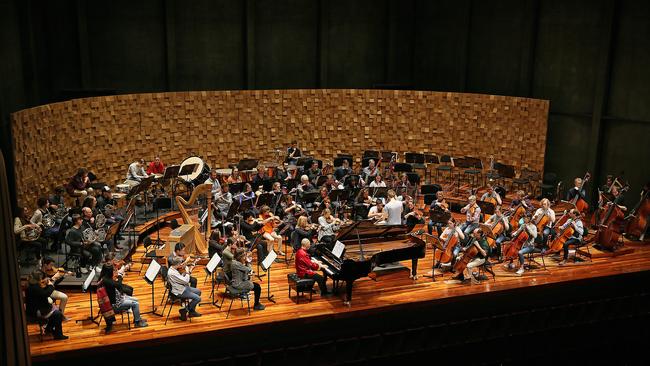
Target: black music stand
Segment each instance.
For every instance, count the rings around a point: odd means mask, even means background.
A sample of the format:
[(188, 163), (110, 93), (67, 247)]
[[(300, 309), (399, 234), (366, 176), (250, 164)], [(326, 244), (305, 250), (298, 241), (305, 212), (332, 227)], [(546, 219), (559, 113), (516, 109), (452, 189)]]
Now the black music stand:
[(304, 204), (308, 204), (307, 203), (313, 204), (316, 199), (320, 194), (320, 192), (318, 191), (311, 191), (309, 192), (304, 192), (301, 198), (301, 202)]
[[(267, 256), (262, 262), (261, 265), (264, 270), (266, 270), (267, 278), (267, 300), (271, 302), (276, 303), (276, 301), (272, 298), (275, 296), (270, 293), (270, 283), (271, 269), (272, 265), (277, 257), (277, 255), (272, 249)], [(258, 266), (259, 264), (259, 259), (258, 261)]]
[(232, 183), (228, 184), (229, 186), (229, 192), (234, 195), (235, 195), (242, 192), (246, 183), (240, 182), (242, 183)]
[(170, 166), (166, 167), (163, 176), (164, 177), (160, 180), (170, 180), (170, 181), (172, 185), (172, 207), (171, 207), (173, 210), (173, 199), (175, 196), (176, 181), (179, 175), (180, 169), (180, 165), (172, 165), (174, 166)]
[[(444, 250), (441, 243), (439, 238), (434, 236), (427, 233), (423, 233), (422, 235), (430, 238), (430, 239), (432, 243), (432, 262), (431, 275), (427, 274), (424, 275), (424, 277), (431, 277), (433, 282), (435, 282), (436, 281), (435, 276), (436, 278), (435, 269), (435, 256), (436, 250)], [(442, 272), (437, 276), (443, 276)]]
[[(213, 300), (209, 304), (214, 306), (218, 308), (221, 308), (215, 295), (215, 273), (218, 266), (221, 262), (221, 258), (218, 253), (214, 253), (210, 260), (206, 265), (204, 269), (207, 275), (211, 277), (211, 291), (210, 298)], [(203, 303), (198, 306), (204, 305)]]
[(263, 193), (257, 197), (256, 203), (255, 207), (260, 207), (264, 205), (266, 205), (270, 207), (273, 205), (274, 194), (270, 193)]
[(306, 164), (313, 160), (314, 160), (314, 158), (310, 156), (301, 156), (303, 157), (299, 157), (295, 165), (299, 168), (303, 168), (303, 170), (305, 170), (304, 168)]
[(157, 308), (155, 305), (155, 281), (161, 269), (161, 265), (154, 259), (152, 259), (147, 269), (143, 278), (151, 287), (151, 298), (152, 310), (140, 314), (151, 314), (156, 315), (161, 317), (164, 315), (156, 312)]
[(179, 172), (177, 176), (181, 177), (185, 176), (184, 180), (189, 183), (189, 175), (193, 174), (197, 169), (198, 167), (198, 163), (194, 163), (192, 164), (188, 164), (184, 166), (183, 165)]
[[(77, 320), (76, 319), (75, 323), (82, 323), (88, 321), (93, 323), (99, 326), (101, 324), (96, 320), (101, 315), (93, 316), (93, 306), (92, 291), (88, 291), (92, 285), (93, 280), (94, 280), (97, 273), (95, 268), (93, 268), (88, 275), (86, 279), (82, 284), (81, 289), (82, 287), (82, 292), (88, 292), (89, 296), (90, 311), (89, 316), (83, 319)], [(95, 285), (96, 287), (96, 282)]]
[[(141, 182), (135, 186), (131, 188), (129, 192), (126, 197), (132, 199), (134, 199), (139, 193), (144, 193), (144, 200), (145, 204), (144, 213), (146, 219), (146, 192), (153, 182), (155, 178), (154, 176), (150, 176), (141, 180)], [(137, 226), (137, 210), (134, 205), (134, 233), (135, 231), (135, 226)]]
[(105, 241), (109, 241), (113, 240), (113, 248), (115, 248), (117, 244), (117, 240), (119, 229), (120, 231), (121, 222), (115, 222), (107, 229), (106, 234)]
[(173, 204), (173, 199), (168, 198), (164, 197), (159, 197), (154, 199), (153, 206), (156, 213), (156, 221), (157, 233), (157, 237), (155, 245), (158, 246), (165, 242), (160, 239), (160, 223), (158, 222), (159, 218), (159, 209), (163, 208), (164, 209), (168, 209), (172, 208)]
[[(349, 199), (350, 191), (345, 189), (341, 190), (336, 189), (329, 192), (328, 196), (333, 204), (335, 201), (338, 205), (334, 205), (335, 209), (335, 210), (339, 208), (337, 207), (342, 207), (341, 201), (345, 202)], [(335, 211), (333, 216), (337, 217), (337, 212)]]
[(321, 175), (317, 177), (315, 184), (315, 186), (319, 187), (324, 184), (327, 180), (328, 177), (323, 175)]
[(392, 188), (386, 187), (370, 187), (372, 188), (367, 188), (369, 189), (370, 197), (377, 198), (386, 198), (388, 190)]

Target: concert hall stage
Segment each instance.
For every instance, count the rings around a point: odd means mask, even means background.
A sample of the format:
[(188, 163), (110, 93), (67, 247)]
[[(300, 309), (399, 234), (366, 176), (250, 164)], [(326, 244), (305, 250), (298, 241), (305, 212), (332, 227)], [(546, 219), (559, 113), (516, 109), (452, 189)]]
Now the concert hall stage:
[[(201, 363), (218, 364), (290, 364), (311, 360), (308, 364), (325, 364), (390, 360), (394, 359), (415, 360), (426, 357), (432, 360), (451, 360), (462, 355), (461, 362), (513, 362), (520, 360), (558, 361), (563, 356), (553, 352), (554, 346), (569, 343), (563, 349), (575, 351), (582, 357), (603, 361), (613, 357), (613, 349), (630, 349), (647, 338), (649, 313), (650, 246), (628, 242), (631, 253), (614, 257), (598, 257), (589, 262), (559, 266), (555, 260), (546, 257), (546, 268), (527, 272), (521, 276), (505, 271), (500, 264), (493, 265), (497, 276), (478, 284), (451, 283), (449, 274), (434, 281), (424, 275), (432, 269), (431, 248), (418, 267), (419, 280), (410, 280), (406, 269), (378, 274), (376, 280), (365, 278), (355, 281), (351, 307), (343, 305), (342, 294), (322, 298), (316, 292), (311, 303), (304, 297), (297, 305), (294, 291), (288, 299), (287, 274), (294, 272), (293, 264), (275, 263), (271, 269), (270, 290), (277, 303), (267, 301), (267, 277), (262, 278), (262, 300), (267, 310), (247, 312), (237, 300), (226, 320), (227, 300), (222, 310), (210, 305), (210, 280), (204, 282), (205, 273), (201, 265), (195, 270), (203, 300), (198, 310), (204, 316), (184, 322), (179, 320), (178, 306), (174, 307), (166, 326), (165, 318), (150, 314), (145, 315), (150, 327), (129, 330), (117, 320), (113, 333), (104, 336), (103, 327), (92, 323), (79, 324), (74, 321), (87, 317), (90, 311), (88, 294), (71, 290), (66, 291), (70, 297), (66, 314), (72, 319), (63, 325), (68, 341), (39, 340), (37, 325), (29, 325), (30, 352), (36, 365), (57, 361), (78, 363), (161, 364)], [(138, 273), (143, 249), (140, 245), (133, 256), (134, 266), (124, 281), (133, 286), (143, 312), (151, 311), (151, 288)], [(159, 312), (164, 286), (160, 278), (155, 285), (155, 303)], [(161, 236), (164, 240), (171, 229), (161, 228)], [(98, 311), (93, 292), (93, 311)], [(218, 296), (219, 301), (224, 290), (221, 286)], [(404, 261), (405, 267), (410, 268), (410, 261)]]

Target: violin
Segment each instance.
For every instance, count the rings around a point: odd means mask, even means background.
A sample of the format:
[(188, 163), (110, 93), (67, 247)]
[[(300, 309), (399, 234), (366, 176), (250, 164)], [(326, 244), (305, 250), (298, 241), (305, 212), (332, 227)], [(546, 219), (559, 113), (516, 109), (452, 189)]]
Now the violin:
[(47, 269), (43, 272), (49, 277), (51, 277), (57, 274), (57, 273), (63, 275), (67, 274), (71, 274), (71, 272), (66, 271), (66, 269), (62, 267), (57, 268), (53, 267), (49, 269)]

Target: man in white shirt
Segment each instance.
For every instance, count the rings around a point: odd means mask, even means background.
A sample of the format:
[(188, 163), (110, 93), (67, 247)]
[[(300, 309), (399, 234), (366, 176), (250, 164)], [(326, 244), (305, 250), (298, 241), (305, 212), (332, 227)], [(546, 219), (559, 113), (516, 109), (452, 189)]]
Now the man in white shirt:
[(402, 222), (401, 218), (403, 210), (403, 203), (396, 199), (396, 195), (395, 191), (391, 189), (387, 193), (388, 198), (388, 202), (384, 208), (387, 213), (387, 220), (384, 221), (384, 224), (389, 225), (400, 225)]
[[(521, 276), (524, 272), (525, 255), (536, 251), (535, 244), (535, 240), (538, 234), (537, 231), (537, 227), (531, 222), (531, 218), (527, 213), (523, 218), (524, 222), (519, 230), (526, 230), (528, 234), (528, 240), (522, 245), (522, 249), (518, 252), (520, 267), (516, 273)], [(513, 234), (513, 239), (517, 236)], [(518, 232), (514, 233), (518, 235)]]
[(198, 317), (202, 315), (196, 311), (196, 306), (201, 302), (201, 291), (198, 289), (190, 286), (190, 274), (186, 270), (186, 266), (182, 264), (180, 257), (174, 257), (169, 264), (170, 266), (167, 276), (167, 280), (171, 286), (171, 293), (183, 299), (189, 299), (190, 301), (188, 306), (179, 310), (181, 320), (184, 321), (187, 319), (187, 314), (191, 317)]
[(384, 209), (384, 204), (382, 200), (381, 199), (377, 199), (376, 205), (372, 206), (369, 211), (368, 214), (368, 219), (380, 220), (384, 220), (386, 217), (386, 212)]
[(125, 184), (132, 186), (139, 184), (141, 180), (148, 177), (147, 173), (144, 169), (144, 159), (140, 159), (130, 164), (127, 172)]
[(569, 245), (580, 246), (582, 243), (582, 239), (585, 232), (584, 226), (581, 217), (581, 213), (576, 209), (571, 209), (569, 213), (569, 220), (559, 228), (559, 233), (563, 232), (570, 224), (574, 231), (571, 237), (567, 239), (563, 246), (563, 259), (558, 265), (565, 265), (567, 261), (569, 250)]
[(203, 183), (207, 184), (211, 184), (212, 185), (211, 192), (213, 201), (217, 201), (216, 200), (217, 195), (221, 193), (221, 186), (218, 178), (217, 171), (213, 169), (214, 170), (211, 170), (209, 178)]

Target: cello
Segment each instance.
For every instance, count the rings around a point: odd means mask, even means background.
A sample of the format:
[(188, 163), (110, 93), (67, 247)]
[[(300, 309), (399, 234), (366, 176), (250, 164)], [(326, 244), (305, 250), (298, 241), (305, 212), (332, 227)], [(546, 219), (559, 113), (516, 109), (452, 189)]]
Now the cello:
[(509, 223), (511, 227), (512, 230), (515, 230), (519, 228), (519, 220), (523, 217), (526, 212), (526, 208), (522, 205), (528, 196), (527, 194), (526, 196), (522, 197), (518, 205), (511, 209), (510, 210), (506, 215), (510, 214), (512, 215), (510, 218)]
[(455, 225), (453, 229), (448, 236), (443, 245), (443, 250), (439, 251), (436, 251), (434, 261), (438, 261), (438, 263), (448, 263), (451, 261), (453, 253), (453, 249), (458, 243), (458, 237), (455, 233), (456, 228)]
[[(559, 232), (556, 236), (549, 244), (549, 248), (546, 253), (554, 253), (559, 251), (563, 248), (564, 244), (573, 234), (574, 230), (570, 223), (574, 219), (570, 218), (565, 222), (566, 226), (560, 233)], [(560, 222), (566, 217), (568, 211), (564, 211), (563, 215), (555, 226), (554, 228), (560, 226)]]
[(518, 257), (518, 253), (521, 249), (524, 243), (529, 239), (529, 235), (527, 231), (524, 225), (520, 226), (517, 230), (513, 235), (514, 239), (511, 241), (503, 243), (502, 248), (502, 252), (503, 260), (509, 260), (511, 261)]
[[(502, 219), (503, 216), (501, 216), (489, 227), (494, 237), (486, 236), (486, 240), (491, 249), (496, 247), (496, 238), (497, 238), (504, 232), (505, 228)], [(496, 212), (495, 215), (497, 215)]]
[(472, 243), (468, 248), (466, 248), (462, 255), (462, 258), (457, 261), (454, 265), (454, 272), (458, 273), (462, 273), (470, 262), (474, 259), (479, 252), (478, 248), (478, 244), (477, 240), (473, 238)]
[(650, 197), (648, 193), (650, 192), (650, 185), (646, 185), (641, 192), (641, 198), (632, 211), (629, 216), (631, 219), (629, 220), (625, 230), (627, 235), (634, 239), (643, 240), (645, 239), (645, 233), (648, 227), (648, 216), (650, 216)]

